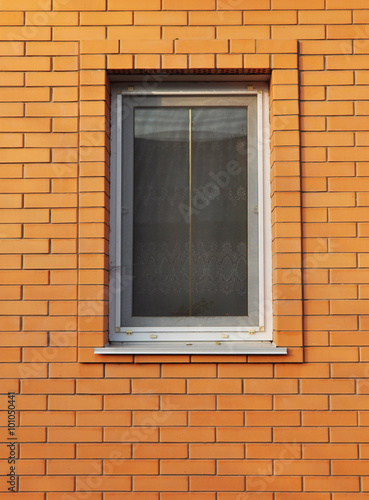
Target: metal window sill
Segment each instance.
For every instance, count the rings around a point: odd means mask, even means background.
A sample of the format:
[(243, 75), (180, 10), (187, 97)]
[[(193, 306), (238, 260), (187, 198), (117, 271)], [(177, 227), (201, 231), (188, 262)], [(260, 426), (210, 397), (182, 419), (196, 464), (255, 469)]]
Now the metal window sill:
[(226, 355), (238, 355), (242, 354), (253, 355), (283, 355), (287, 354), (287, 347), (278, 347), (272, 342), (197, 342), (190, 343), (182, 342), (155, 342), (115, 342), (108, 344), (101, 348), (95, 348), (93, 353), (107, 355), (138, 354), (169, 354), (173, 355), (193, 354)]

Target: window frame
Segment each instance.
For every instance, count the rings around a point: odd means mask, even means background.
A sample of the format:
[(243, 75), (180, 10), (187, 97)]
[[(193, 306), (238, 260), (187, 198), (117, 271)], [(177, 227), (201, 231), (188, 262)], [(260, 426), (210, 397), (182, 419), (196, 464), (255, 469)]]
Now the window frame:
[[(182, 343), (194, 345), (205, 343), (227, 344), (227, 353), (230, 346), (237, 347), (241, 344), (250, 346), (260, 342), (273, 347), (273, 354), (276, 348), (272, 343), (273, 325), (272, 296), (271, 219), (270, 194), (270, 178), (269, 169), (270, 159), (269, 136), (269, 110), (268, 87), (265, 83), (207, 83), (180, 82), (156, 85), (149, 89), (140, 82), (120, 82), (112, 86), (112, 122), (111, 189), (110, 264), (110, 281), (109, 338), (110, 344), (136, 343), (142, 348), (145, 343), (166, 345)], [(138, 100), (144, 96), (173, 95), (188, 95), (255, 96), (257, 104), (257, 141), (259, 153), (258, 160), (258, 198), (263, 201), (258, 205), (259, 227), (259, 257), (258, 261), (259, 271), (259, 324), (239, 327), (231, 326), (213, 327), (209, 336), (209, 327), (164, 328), (165, 327), (123, 328), (120, 323), (121, 290), (125, 280), (132, 280), (128, 274), (122, 277), (120, 272), (121, 264), (121, 195), (122, 169), (118, 167), (122, 162), (122, 100), (124, 95), (135, 96)]]

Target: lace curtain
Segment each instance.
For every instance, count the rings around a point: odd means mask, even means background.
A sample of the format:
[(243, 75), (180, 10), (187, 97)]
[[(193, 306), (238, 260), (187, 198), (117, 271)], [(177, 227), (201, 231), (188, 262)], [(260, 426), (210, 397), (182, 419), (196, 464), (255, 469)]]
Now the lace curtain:
[(133, 275), (133, 316), (244, 316), (248, 314), (247, 297), (247, 107), (159, 107), (137, 109), (135, 115), (134, 166)]

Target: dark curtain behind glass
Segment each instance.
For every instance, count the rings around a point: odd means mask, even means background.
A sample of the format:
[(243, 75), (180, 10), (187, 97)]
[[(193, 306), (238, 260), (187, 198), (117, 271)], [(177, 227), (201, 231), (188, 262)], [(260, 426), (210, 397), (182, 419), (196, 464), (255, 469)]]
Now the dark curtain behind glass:
[(158, 108), (138, 108), (135, 113), (134, 168), (134, 190), (133, 305), (133, 316), (247, 316), (247, 143), (247, 108), (225, 107), (197, 107), (192, 109), (179, 107), (162, 107)]

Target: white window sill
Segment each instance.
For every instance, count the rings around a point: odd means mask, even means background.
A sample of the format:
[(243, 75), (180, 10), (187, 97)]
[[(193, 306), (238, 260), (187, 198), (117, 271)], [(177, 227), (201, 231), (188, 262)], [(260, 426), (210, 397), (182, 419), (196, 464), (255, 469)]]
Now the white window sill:
[(283, 355), (287, 354), (287, 347), (277, 347), (273, 342), (195, 342), (191, 343), (181, 342), (155, 342), (114, 342), (107, 344), (102, 348), (95, 348), (93, 353), (106, 355), (109, 354), (113, 355), (130, 354), (179, 354), (177, 355), (190, 354), (229, 355), (240, 355), (244, 354), (251, 355)]

